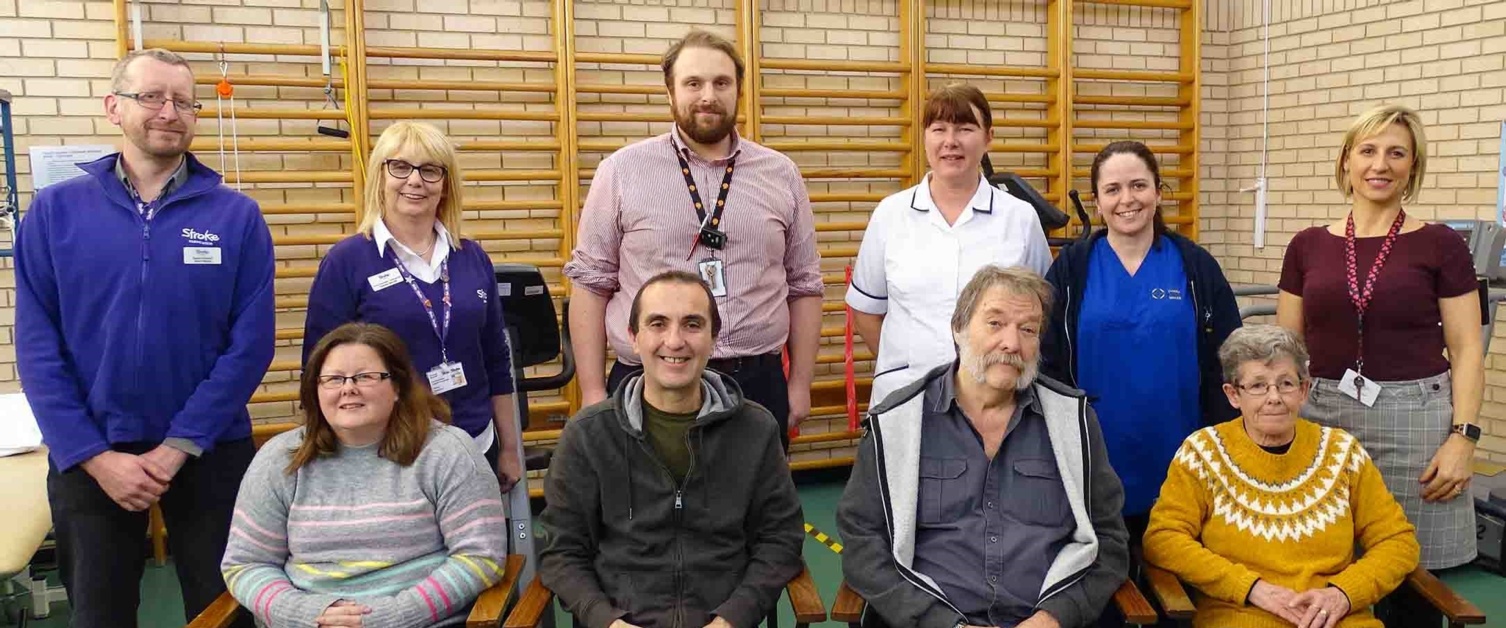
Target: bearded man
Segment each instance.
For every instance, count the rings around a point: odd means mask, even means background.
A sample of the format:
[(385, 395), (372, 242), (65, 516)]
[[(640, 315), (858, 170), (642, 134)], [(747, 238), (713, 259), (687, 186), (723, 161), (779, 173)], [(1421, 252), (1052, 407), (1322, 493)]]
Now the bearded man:
[(959, 358), (892, 394), (869, 411), (868, 430), (837, 512), (837, 524), (845, 546), (841, 559), (847, 584), (868, 601), (864, 626), (1068, 628), (1093, 625), (1128, 571), (1127, 533), (1119, 513), (1124, 498), (1121, 483), (1110, 466), (1099, 425), (1082, 392), (1037, 375), (1040, 337), (1052, 296), (1051, 286), (1029, 268), (984, 266), (962, 290), (950, 323)]
[[(602, 161), (596, 171), (581, 215), (576, 247), (562, 272), (574, 282), (569, 310), (575, 355), (584, 405), (600, 403), (622, 382), (642, 370), (642, 357), (635, 352), (627, 331), (632, 298), (648, 279), (667, 271), (687, 271), (703, 278), (711, 289), (724, 326), (707, 367), (733, 377), (749, 399), (769, 409), (779, 424), (782, 444), (787, 448), (788, 428), (809, 416), (811, 384), (819, 338), (823, 287), (809, 197), (797, 166), (788, 157), (736, 134), (736, 117), (745, 68), (734, 43), (704, 30), (693, 30), (667, 50), (661, 63), (675, 126), (667, 133), (624, 147)], [(610, 346), (617, 358), (607, 375), (605, 349)], [(782, 368), (781, 349), (789, 350), (789, 377)]]

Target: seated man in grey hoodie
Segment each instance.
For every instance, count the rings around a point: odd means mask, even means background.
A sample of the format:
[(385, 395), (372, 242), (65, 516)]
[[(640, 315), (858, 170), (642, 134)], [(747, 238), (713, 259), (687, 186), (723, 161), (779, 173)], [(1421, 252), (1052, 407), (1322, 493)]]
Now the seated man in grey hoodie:
[(838, 508), (837, 523), (844, 544), (843, 571), (849, 586), (869, 602), (863, 625), (930, 628), (986, 626), (1029, 628), (1073, 628), (1092, 625), (1125, 577), (1128, 564), (1127, 533), (1120, 516), (1123, 488), (1109, 465), (1099, 426), (1082, 392), (1037, 375), (1039, 340), (1052, 295), (1050, 285), (1028, 268), (984, 266), (960, 293), (951, 324), (960, 359), (891, 394), (869, 412), (868, 433), (860, 444), (856, 464)]
[(663, 626), (752, 628), (772, 611), (784, 585), (802, 570), (803, 520), (800, 503), (785, 460), (776, 422), (767, 409), (745, 399), (733, 378), (705, 369), (722, 322), (710, 291), (697, 275), (671, 270), (645, 282), (631, 305), (629, 336), (643, 361), (643, 374), (626, 379), (607, 400), (584, 409), (565, 427), (544, 484), (547, 507), (542, 514), (541, 579), (575, 618), (589, 628)]

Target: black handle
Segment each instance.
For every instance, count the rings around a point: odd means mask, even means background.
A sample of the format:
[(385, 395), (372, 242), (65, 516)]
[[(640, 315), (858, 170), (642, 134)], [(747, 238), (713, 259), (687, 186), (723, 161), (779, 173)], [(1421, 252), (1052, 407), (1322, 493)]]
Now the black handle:
[(1079, 194), (1077, 190), (1073, 189), (1068, 191), (1068, 195), (1072, 202), (1082, 227), (1079, 238), (1084, 240), (1088, 238), (1091, 232), (1091, 217), (1085, 209)]
[(565, 297), (562, 301), (563, 309), (561, 327), (561, 361), (562, 367), (559, 373), (549, 376), (530, 378), (525, 378), (519, 382), (517, 387), (518, 391), (524, 393), (560, 389), (567, 385), (575, 376), (576, 367), (573, 355), (569, 321), (569, 299)]

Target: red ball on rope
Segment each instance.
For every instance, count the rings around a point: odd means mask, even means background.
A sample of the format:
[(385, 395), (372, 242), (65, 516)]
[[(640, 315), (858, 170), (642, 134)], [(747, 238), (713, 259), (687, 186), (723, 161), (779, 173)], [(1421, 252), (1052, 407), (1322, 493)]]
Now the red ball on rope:
[(227, 79), (223, 79), (217, 83), (216, 90), (219, 95), (224, 98), (230, 98), (233, 94), (233, 86)]

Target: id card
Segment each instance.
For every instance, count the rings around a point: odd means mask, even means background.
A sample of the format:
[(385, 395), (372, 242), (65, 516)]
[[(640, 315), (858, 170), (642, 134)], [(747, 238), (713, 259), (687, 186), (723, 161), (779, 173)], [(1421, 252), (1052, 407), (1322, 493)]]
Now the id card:
[(1367, 407), (1373, 407), (1381, 388), (1379, 384), (1364, 377), (1352, 369), (1347, 369), (1338, 386), (1338, 390), (1348, 396), (1359, 401)]
[(222, 249), (215, 247), (185, 247), (183, 250), (183, 263), (187, 265), (220, 265), (222, 262)]
[(467, 384), (462, 364), (457, 362), (449, 362), (438, 365), (426, 373), (433, 394), (440, 394), (463, 387)]
[(723, 261), (718, 259), (710, 258), (698, 263), (700, 277), (707, 283), (714, 297), (725, 297), (728, 293), (725, 281)]
[(379, 291), (402, 282), (403, 281), (401, 273), (395, 267), (388, 270), (368, 277), (368, 281), (374, 292)]

